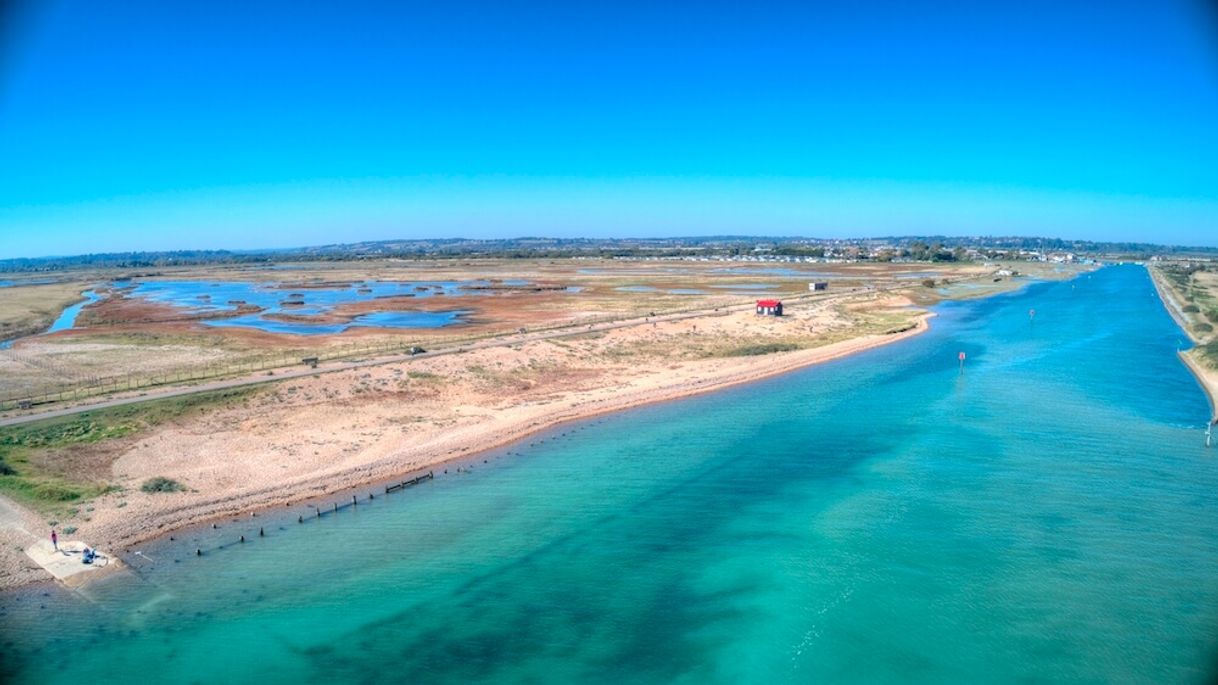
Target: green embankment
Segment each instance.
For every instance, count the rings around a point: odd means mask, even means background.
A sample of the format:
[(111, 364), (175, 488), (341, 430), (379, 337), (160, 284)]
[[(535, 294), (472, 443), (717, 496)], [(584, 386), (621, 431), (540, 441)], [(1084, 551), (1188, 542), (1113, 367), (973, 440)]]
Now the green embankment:
[(81, 293), (88, 285), (72, 282), (43, 285), (12, 287), (0, 289), (0, 340), (8, 340), (35, 334), (45, 331), (65, 307), (82, 300)]
[(167, 422), (209, 409), (222, 408), (244, 402), (261, 389), (239, 388), (109, 408), (27, 424), (0, 428), (0, 492), (23, 504), (41, 512), (60, 513), (71, 510), (74, 505), (116, 489), (116, 485), (89, 475), (74, 467), (78, 451), (102, 442), (134, 436)]
[(804, 348), (800, 344), (788, 342), (770, 342), (766, 343), (747, 344), (727, 349), (720, 352), (720, 356), (726, 357), (743, 356), (757, 356), (781, 352), (794, 351)]
[[(1202, 347), (1206, 347), (1218, 323), (1218, 278), (1215, 274), (1213, 266), (1199, 265), (1182, 266), (1178, 265), (1165, 265), (1157, 268), (1181, 305), (1180, 312), (1186, 320), (1186, 327)], [(1216, 367), (1212, 352), (1202, 354), (1206, 361)]]
[(1218, 341), (1214, 341), (1197, 346), (1197, 354), (1204, 363), (1211, 368), (1218, 368)]

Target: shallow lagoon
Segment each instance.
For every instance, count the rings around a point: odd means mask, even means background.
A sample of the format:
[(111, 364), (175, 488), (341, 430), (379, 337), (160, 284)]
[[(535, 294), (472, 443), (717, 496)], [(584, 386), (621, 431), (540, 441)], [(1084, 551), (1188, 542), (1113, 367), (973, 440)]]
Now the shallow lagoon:
[(799, 278), (818, 278), (823, 279), (848, 277), (848, 274), (824, 272), (787, 267), (752, 266), (752, 267), (741, 266), (723, 269), (719, 269), (714, 273), (721, 274), (760, 275), (765, 276)]
[[(777, 683), (782, 682), (1197, 682), (1210, 675), (1218, 632), (1218, 467), (1201, 442), (1208, 401), (1174, 354), (1179, 332), (1158, 301), (1144, 269), (1119, 266), (1070, 283), (1039, 284), (1017, 294), (940, 306), (931, 332), (907, 342), (752, 385), (576, 424), (485, 458), (471, 473), (439, 475), (434, 482), (298, 525), (304, 506), (179, 534), (179, 540), (141, 547), (137, 577), (95, 586), (85, 602), (56, 589), (0, 597), (1, 666), (12, 682), (79, 682), (83, 673), (171, 682), (363, 682), (390, 678), (431, 682)], [(962, 376), (955, 357), (961, 349), (969, 356)]]
[(435, 312), (413, 311), (395, 311), (375, 312), (359, 315), (344, 323), (333, 323), (298, 321), (280, 321), (266, 318), (259, 314), (208, 320), (201, 322), (207, 326), (250, 328), (275, 333), (298, 335), (314, 335), (337, 334), (358, 327), (415, 329), (420, 328), (438, 328), (461, 322), (463, 317), (472, 312), (465, 310)]
[(654, 293), (661, 292), (666, 294), (679, 295), (701, 295), (706, 294), (704, 290), (689, 288), (660, 288), (653, 286), (643, 285), (618, 286), (614, 289), (621, 292), (642, 293)]
[(751, 291), (759, 291), (776, 289), (780, 287), (776, 284), (758, 283), (734, 283), (730, 284), (711, 285), (710, 288), (730, 290)]
[(16, 287), (51, 284), (59, 282), (55, 279), (51, 278), (43, 278), (41, 279), (22, 279), (18, 280), (6, 279), (0, 279), (0, 288)]
[[(460, 297), (493, 285), (488, 281), (435, 281), (401, 282), (365, 281), (350, 283), (324, 284), (305, 282), (296, 284), (225, 281), (149, 281), (134, 285), (127, 295), (174, 306), (194, 313), (233, 312), (244, 304), (263, 308), (259, 313), (204, 320), (207, 326), (252, 328), (269, 332), (299, 335), (337, 334), (354, 327), (408, 328), (436, 328), (459, 323), (465, 311), (457, 310), (435, 312), (407, 311), (375, 312), (355, 317), (350, 322), (334, 322), (299, 320), (280, 320), (266, 315), (282, 314), (303, 317), (326, 315), (342, 304), (395, 297), (428, 298), (440, 296)], [(509, 286), (526, 285), (522, 280), (502, 283)]]

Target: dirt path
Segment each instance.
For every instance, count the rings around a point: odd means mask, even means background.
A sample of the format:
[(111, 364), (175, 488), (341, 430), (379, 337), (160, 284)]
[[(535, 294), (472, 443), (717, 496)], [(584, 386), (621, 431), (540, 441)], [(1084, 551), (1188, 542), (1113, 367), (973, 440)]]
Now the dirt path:
[[(320, 365), (316, 368), (304, 367), (281, 370), (270, 376), (265, 375), (249, 376), (213, 381), (182, 387), (174, 387), (142, 392), (138, 394), (5, 418), (0, 418), (0, 427), (24, 424), (46, 419), (69, 416), (89, 411), (214, 391), (274, 383), (292, 379), (409, 361), (424, 360), (476, 350), (550, 340), (643, 325), (655, 322), (667, 322), (721, 315), (753, 309), (754, 304), (744, 304), (647, 317), (637, 317), (604, 323), (584, 325), (579, 324), (557, 330), (520, 334), (512, 334), (483, 341), (467, 343), (413, 355), (400, 354), (359, 361), (338, 362)], [(801, 302), (842, 299), (865, 292), (891, 291), (911, 287), (902, 285), (870, 290), (854, 290), (829, 294), (803, 295), (787, 298), (787, 302)]]
[(3, 548), (0, 558), (0, 588), (10, 587), (50, 579), (51, 575), (37, 565), (19, 550), (23, 550), (42, 539), (42, 530), (49, 531), (49, 527), (45, 529), (41, 528), (42, 523), (31, 514), (14, 505), (4, 497), (0, 496), (0, 544)]
[(33, 533), (27, 529), (22, 513), (4, 498), (0, 498), (0, 529), (8, 531), (15, 531), (22, 532), (31, 537), (35, 537)]

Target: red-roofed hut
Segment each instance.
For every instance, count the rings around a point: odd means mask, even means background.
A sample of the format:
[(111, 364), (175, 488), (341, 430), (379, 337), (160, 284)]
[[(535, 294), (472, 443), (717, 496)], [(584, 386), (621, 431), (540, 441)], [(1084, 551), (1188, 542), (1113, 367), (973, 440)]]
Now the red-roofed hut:
[(760, 315), (783, 316), (783, 306), (780, 300), (767, 299), (769, 300), (758, 300), (756, 304), (756, 314)]

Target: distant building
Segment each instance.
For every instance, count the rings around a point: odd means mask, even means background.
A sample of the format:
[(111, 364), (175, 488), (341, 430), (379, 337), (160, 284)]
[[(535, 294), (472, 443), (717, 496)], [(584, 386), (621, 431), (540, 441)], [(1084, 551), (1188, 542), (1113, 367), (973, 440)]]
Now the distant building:
[(760, 315), (783, 316), (783, 306), (780, 300), (758, 300), (756, 304), (756, 314)]
[(827, 282), (814, 282), (809, 284), (809, 291), (822, 291), (827, 290), (829, 283)]

